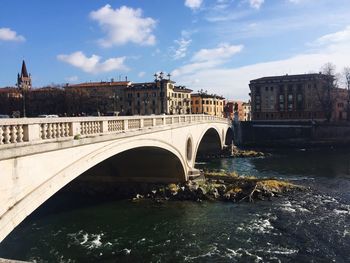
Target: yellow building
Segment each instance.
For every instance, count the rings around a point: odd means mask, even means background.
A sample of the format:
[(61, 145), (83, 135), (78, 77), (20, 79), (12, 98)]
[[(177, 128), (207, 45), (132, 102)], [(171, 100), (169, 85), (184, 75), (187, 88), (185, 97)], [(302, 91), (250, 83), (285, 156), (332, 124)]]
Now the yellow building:
[(191, 94), (191, 103), (192, 113), (197, 114), (207, 114), (209, 115), (223, 117), (224, 115), (224, 98), (220, 96), (213, 94), (215, 95), (204, 93), (205, 92), (201, 92), (199, 93)]
[(140, 83), (134, 83), (125, 89), (125, 102), (124, 106), (127, 115), (138, 115), (161, 114), (191, 114), (190, 97), (190, 93), (193, 91), (182, 86), (175, 86), (175, 82), (168, 79), (164, 79), (162, 74), (158, 75), (155, 75), (156, 78), (154, 82)]

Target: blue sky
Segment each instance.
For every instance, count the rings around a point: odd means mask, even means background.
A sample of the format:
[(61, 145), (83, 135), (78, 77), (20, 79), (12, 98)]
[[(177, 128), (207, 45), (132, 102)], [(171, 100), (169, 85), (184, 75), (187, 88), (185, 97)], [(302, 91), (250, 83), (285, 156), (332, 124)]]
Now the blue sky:
[(195, 91), (202, 89), (233, 99), (247, 100), (249, 91), (248, 84), (250, 79), (271, 75), (317, 72), (325, 62), (334, 62), (340, 72), (344, 66), (350, 66), (350, 0), (137, 0), (113, 0), (109, 1), (93, 0), (62, 0), (58, 1), (26, 0), (0, 0), (0, 86), (14, 86), (22, 59), (26, 60), (28, 71), (32, 74), (34, 87), (38, 87), (52, 83), (56, 84), (116, 79), (128, 77), (132, 82), (151, 81), (154, 73), (159, 71), (170, 72), (174, 81)]

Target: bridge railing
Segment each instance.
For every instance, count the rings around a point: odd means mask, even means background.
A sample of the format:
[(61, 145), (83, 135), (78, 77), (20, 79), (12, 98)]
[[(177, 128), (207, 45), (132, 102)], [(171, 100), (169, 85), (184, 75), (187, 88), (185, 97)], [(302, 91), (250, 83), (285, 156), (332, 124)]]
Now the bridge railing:
[(132, 131), (146, 129), (151, 129), (156, 127), (189, 124), (199, 122), (222, 122), (226, 123), (227, 119), (215, 116), (198, 115), (153, 115), (149, 116), (97, 117), (43, 118), (0, 119), (0, 148), (25, 144), (45, 142), (94, 136)]

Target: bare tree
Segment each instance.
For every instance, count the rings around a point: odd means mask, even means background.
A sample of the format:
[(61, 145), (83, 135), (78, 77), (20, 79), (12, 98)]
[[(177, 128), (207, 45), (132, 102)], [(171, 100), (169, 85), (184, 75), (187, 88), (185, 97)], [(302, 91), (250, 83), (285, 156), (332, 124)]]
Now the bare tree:
[(348, 92), (347, 105), (347, 120), (350, 121), (350, 67), (345, 67), (343, 71), (344, 78), (345, 80), (345, 84)]
[(334, 90), (338, 87), (337, 81), (338, 79), (336, 75), (335, 69), (336, 69), (335, 65), (331, 63), (327, 63), (321, 67), (321, 72), (324, 76), (323, 85), (317, 88), (316, 91), (317, 96), (321, 107), (325, 115), (327, 121), (330, 121), (332, 116), (334, 105), (336, 99)]

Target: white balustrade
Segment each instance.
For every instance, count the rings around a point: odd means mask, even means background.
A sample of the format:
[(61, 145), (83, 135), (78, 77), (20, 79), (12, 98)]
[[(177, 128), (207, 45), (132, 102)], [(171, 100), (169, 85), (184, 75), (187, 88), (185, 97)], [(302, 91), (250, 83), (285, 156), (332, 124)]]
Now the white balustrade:
[(216, 116), (194, 114), (190, 115), (178, 115), (144, 116), (88, 117), (56, 118), (49, 119), (45, 118), (32, 118), (10, 119), (0, 120), (0, 149), (9, 145), (17, 145), (19, 144), (49, 142), (60, 140), (75, 139), (79, 134), (79, 138), (107, 134), (114, 134), (131, 131), (154, 129), (160, 127), (186, 125), (190, 123), (203, 122), (222, 122), (227, 123), (227, 119), (221, 118)]

